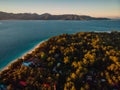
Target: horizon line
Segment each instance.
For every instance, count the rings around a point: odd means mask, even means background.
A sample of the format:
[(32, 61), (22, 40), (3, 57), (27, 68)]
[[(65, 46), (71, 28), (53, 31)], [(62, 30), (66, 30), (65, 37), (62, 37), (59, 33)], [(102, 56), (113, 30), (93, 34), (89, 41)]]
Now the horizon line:
[(99, 18), (105, 18), (116, 19), (120, 19), (120, 17), (118, 16), (94, 16), (86, 14), (80, 14), (70, 13), (56, 14), (46, 12), (42, 13), (32, 12), (14, 12), (4, 11), (0, 11), (1, 12), (7, 13), (20, 14), (26, 14), (24, 13), (29, 14), (36, 14), (40, 15), (44, 14), (57, 15), (73, 15), (86, 16), (94, 17)]

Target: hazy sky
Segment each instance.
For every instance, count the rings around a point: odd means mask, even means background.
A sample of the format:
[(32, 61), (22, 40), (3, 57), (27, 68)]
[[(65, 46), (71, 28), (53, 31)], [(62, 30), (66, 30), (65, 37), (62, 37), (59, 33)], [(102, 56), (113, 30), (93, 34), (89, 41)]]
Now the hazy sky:
[(17, 13), (21, 13), (25, 12), (30, 13), (36, 13), (40, 14), (44, 13), (59, 14), (73, 14), (84, 15), (88, 15), (98, 17), (120, 17), (120, 0), (0, 0), (0, 11), (10, 12)]

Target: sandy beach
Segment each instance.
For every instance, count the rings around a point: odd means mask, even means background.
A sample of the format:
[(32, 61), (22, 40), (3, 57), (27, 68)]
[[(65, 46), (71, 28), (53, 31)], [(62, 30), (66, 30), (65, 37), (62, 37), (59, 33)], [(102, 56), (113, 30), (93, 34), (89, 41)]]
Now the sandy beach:
[(0, 74), (2, 71), (9, 69), (8, 68), (11, 64), (12, 63), (16, 62), (18, 58), (22, 58), (23, 60), (24, 56), (28, 55), (26, 54), (31, 54), (34, 50), (40, 46), (40, 44), (41, 44), (47, 40), (48, 39), (44, 40), (43, 40), (37, 44), (38, 45), (33, 46), (33, 48), (24, 53), (20, 56), (14, 60), (13, 60), (0, 70)]

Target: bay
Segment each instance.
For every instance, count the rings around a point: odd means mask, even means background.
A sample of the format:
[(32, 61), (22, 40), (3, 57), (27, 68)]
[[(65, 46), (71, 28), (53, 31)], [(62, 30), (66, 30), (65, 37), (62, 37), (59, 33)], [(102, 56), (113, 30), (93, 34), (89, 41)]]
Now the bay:
[(1, 20), (0, 23), (0, 70), (13, 60), (21, 56), (25, 53), (31, 49), (40, 42), (49, 38), (53, 36), (59, 35), (64, 33), (73, 34), (71, 33), (82, 32), (92, 32), (90, 31), (99, 32), (110, 32), (115, 30), (116, 31), (120, 31), (120, 20), (99, 20), (81, 21), (74, 21), (54, 20), (18, 20)]

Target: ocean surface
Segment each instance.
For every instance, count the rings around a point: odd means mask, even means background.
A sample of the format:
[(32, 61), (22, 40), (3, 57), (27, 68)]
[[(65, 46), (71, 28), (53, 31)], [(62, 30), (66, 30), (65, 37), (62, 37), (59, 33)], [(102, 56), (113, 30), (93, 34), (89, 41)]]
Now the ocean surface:
[(31, 49), (40, 42), (49, 38), (53, 36), (59, 35), (64, 33), (73, 34), (71, 33), (82, 32), (89, 32), (93, 31), (98, 32), (110, 32), (116, 30), (116, 31), (120, 31), (120, 20), (99, 20), (81, 21), (68, 21), (56, 20), (58, 21), (52, 20), (45, 21), (43, 20), (1, 20), (0, 23), (0, 69), (4, 68), (6, 65), (17, 58), (21, 56), (25, 53)]

